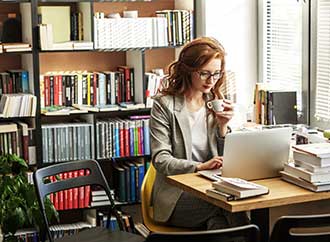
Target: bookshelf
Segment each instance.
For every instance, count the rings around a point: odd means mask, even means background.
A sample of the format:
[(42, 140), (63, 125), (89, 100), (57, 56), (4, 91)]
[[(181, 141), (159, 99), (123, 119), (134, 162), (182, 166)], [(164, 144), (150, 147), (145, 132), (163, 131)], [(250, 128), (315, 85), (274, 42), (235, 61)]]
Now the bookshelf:
[[(97, 143), (98, 138), (97, 127), (97, 122), (107, 119), (127, 119), (132, 116), (141, 115), (150, 115), (150, 108), (142, 108), (135, 110), (122, 110), (103, 112), (91, 112), (66, 115), (48, 116), (41, 113), (41, 100), (43, 96), (40, 86), (41, 82), (40, 75), (50, 72), (70, 72), (80, 70), (87, 70), (91, 72), (114, 71), (119, 66), (129, 66), (134, 68), (134, 76), (135, 80), (134, 95), (136, 103), (145, 103), (147, 86), (145, 72), (150, 72), (157, 67), (166, 70), (167, 65), (175, 59), (178, 49), (183, 43), (175, 45), (171, 44), (159, 46), (155, 45), (149, 46), (109, 48), (103, 48), (83, 50), (67, 50), (63, 49), (49, 50), (41, 50), (39, 46), (38, 11), (38, 6), (68, 6), (75, 11), (81, 11), (84, 15), (84, 40), (95, 41), (94, 13), (102, 12), (106, 15), (128, 11), (137, 10), (140, 18), (156, 17), (156, 11), (177, 9), (194, 10), (195, 0), (121, 1), (63, 0), (52, 0), (8, 1), (0, 0), (0, 13), (14, 12), (21, 15), (26, 20), (22, 24), (22, 38), (32, 45), (32, 50), (27, 52), (0, 53), (0, 71), (23, 68), (29, 70), (29, 75), (31, 92), (37, 97), (36, 116), (28, 120), (34, 130), (34, 139), (36, 151), (36, 168), (45, 166), (54, 162), (45, 163), (45, 139), (43, 131), (45, 125), (54, 125), (59, 123), (72, 124), (78, 119), (85, 121), (90, 125), (90, 130), (94, 135), (89, 141), (93, 151), (88, 158), (98, 160), (107, 176), (112, 173), (111, 163), (108, 159), (97, 159)], [(130, 161), (143, 158), (147, 161), (150, 160), (150, 156), (139, 153), (133, 156), (120, 156), (115, 159), (121, 162), (125, 162), (126, 158)], [(9, 120), (0, 118), (0, 123)], [(13, 121), (22, 119), (12, 117)], [(60, 162), (68, 161), (62, 157)], [(195, 36), (194, 32), (190, 35)], [(111, 185), (114, 182), (110, 180)]]

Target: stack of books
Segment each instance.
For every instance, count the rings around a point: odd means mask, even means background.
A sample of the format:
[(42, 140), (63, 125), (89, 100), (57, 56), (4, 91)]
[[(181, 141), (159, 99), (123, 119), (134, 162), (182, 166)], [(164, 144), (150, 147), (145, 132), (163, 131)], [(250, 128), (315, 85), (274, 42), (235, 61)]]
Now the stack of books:
[(232, 178), (220, 177), (219, 180), (212, 183), (212, 189), (207, 189), (206, 192), (207, 195), (220, 200), (228, 201), (235, 200), (267, 194), (269, 193), (269, 189), (267, 187), (251, 182), (238, 178)]
[(23, 43), (19, 42), (17, 43), (2, 43), (3, 52), (16, 52), (31, 51), (32, 49), (31, 45), (28, 43)]
[(285, 164), (283, 172), (281, 170), (282, 178), (287, 181), (310, 190), (317, 192), (330, 190), (330, 143), (314, 143), (310, 144), (304, 144), (292, 146), (294, 147), (293, 153), (294, 163)]
[[(106, 193), (106, 191), (101, 188), (97, 187), (98, 188), (93, 188), (96, 190), (92, 190), (91, 193), (91, 207), (102, 206), (110, 205), (110, 201)], [(113, 200), (114, 198), (114, 190), (111, 190), (111, 194)]]

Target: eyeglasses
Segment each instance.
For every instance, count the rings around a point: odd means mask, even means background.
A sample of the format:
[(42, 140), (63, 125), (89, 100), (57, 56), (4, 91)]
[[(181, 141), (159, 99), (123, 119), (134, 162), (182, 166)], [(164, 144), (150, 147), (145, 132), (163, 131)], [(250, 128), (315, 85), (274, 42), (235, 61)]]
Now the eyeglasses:
[(214, 80), (218, 80), (218, 79), (222, 78), (222, 77), (224, 73), (225, 72), (217, 71), (216, 72), (212, 74), (208, 71), (201, 71), (197, 72), (199, 75), (201, 80), (205, 81), (210, 79), (212, 76)]

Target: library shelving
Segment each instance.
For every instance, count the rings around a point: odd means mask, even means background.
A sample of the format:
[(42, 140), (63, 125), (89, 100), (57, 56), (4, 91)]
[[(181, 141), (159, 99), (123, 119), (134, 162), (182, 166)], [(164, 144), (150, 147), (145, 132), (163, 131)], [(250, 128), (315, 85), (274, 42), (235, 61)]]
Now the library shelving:
[[(106, 174), (113, 174), (112, 163), (132, 163), (141, 161), (146, 169), (145, 161), (150, 161), (150, 153), (145, 154), (137, 142), (145, 142), (143, 131), (136, 131), (136, 135), (142, 137), (143, 141), (133, 141), (138, 148), (120, 153), (98, 153), (110, 145), (105, 136), (117, 139), (109, 131), (112, 126), (122, 128), (124, 133), (129, 131), (129, 124), (141, 125), (139, 120), (147, 120), (150, 113), (150, 106), (144, 106), (138, 109), (120, 109), (112, 111), (95, 112), (89, 111), (77, 113), (58, 113), (53, 116), (45, 115), (41, 110), (46, 106), (64, 104), (65, 98), (60, 96), (54, 97), (55, 90), (49, 92), (55, 99), (49, 103), (45, 93), (45, 81), (44, 77), (49, 75), (54, 77), (52, 85), (55, 86), (55, 76), (76, 76), (80, 78), (86, 73), (94, 78), (99, 78), (98, 73), (117, 72), (119, 66), (129, 66), (134, 75), (134, 86), (130, 97), (123, 100), (146, 105), (148, 87), (147, 74), (156, 69), (166, 70), (167, 65), (174, 61), (178, 53), (178, 49), (195, 36), (195, 20), (194, 11), (196, 4), (196, 0), (119, 1), (65, 0), (16, 0), (12, 1), (0, 0), (0, 15), (13, 12), (20, 16), (22, 27), (22, 40), (32, 45), (32, 50), (26, 52), (0, 53), (0, 71), (6, 71), (12, 69), (26, 69), (29, 73), (31, 93), (35, 95), (37, 100), (35, 117), (30, 121), (34, 136), (36, 168), (59, 162), (66, 162), (77, 159), (94, 159), (98, 160)], [(78, 32), (71, 33), (68, 42), (75, 38), (92, 44), (88, 48), (74, 49), (74, 43), (62, 48), (54, 43), (57, 33), (54, 26), (49, 27), (49, 23), (40, 23), (43, 18), (43, 11), (52, 6), (69, 8), (69, 26), (61, 25), (62, 30), (79, 27)], [(71, 83), (66, 84), (57, 90), (56, 96), (61, 88), (63, 96), (65, 88), (71, 88), (70, 96), (73, 100), (67, 106), (82, 98), (73, 96), (73, 89), (79, 85), (77, 79)], [(138, 13), (138, 18), (120, 18), (124, 23), (116, 22), (116, 18), (109, 20), (108, 15), (122, 16), (124, 11), (134, 14)], [(87, 104), (99, 104), (100, 100), (96, 97), (88, 97)], [(89, 94), (98, 95), (100, 90), (90, 86), (97, 94), (90, 90), (78, 89)], [(43, 31), (52, 31), (52, 40), (44, 39)], [(111, 22), (112, 26), (117, 31), (106, 29), (106, 22)], [(78, 142), (78, 134), (81, 139), (86, 136), (90, 138)], [(138, 198), (128, 200), (132, 203), (139, 202)], [(117, 98), (114, 103), (107, 100), (108, 104), (119, 104)], [(110, 180), (112, 185), (116, 185), (116, 181)], [(77, 13), (77, 18), (73, 17), (72, 13)], [(164, 20), (154, 20), (157, 16)], [(0, 123), (8, 121), (1, 118)], [(122, 34), (128, 36), (124, 40)], [(137, 39), (143, 42), (133, 42)], [(123, 93), (127, 95), (128, 88)], [(140, 121), (144, 125), (147, 121)], [(128, 145), (125, 142), (119, 145)], [(145, 25), (149, 26), (145, 31)], [(83, 32), (80, 37), (79, 31)]]

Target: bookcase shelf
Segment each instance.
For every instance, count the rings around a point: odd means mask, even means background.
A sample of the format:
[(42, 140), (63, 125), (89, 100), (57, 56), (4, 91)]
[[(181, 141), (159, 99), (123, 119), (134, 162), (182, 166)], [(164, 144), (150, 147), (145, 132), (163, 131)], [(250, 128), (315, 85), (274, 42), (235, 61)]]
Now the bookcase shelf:
[[(112, 177), (113, 170), (111, 161), (107, 158), (97, 159), (97, 139), (102, 135), (97, 133), (97, 122), (110, 122), (115, 119), (125, 123), (132, 116), (139, 116), (144, 119), (150, 114), (151, 108), (97, 112), (79, 113), (67, 115), (46, 116), (40, 112), (42, 91), (40, 87), (40, 76), (50, 72), (71, 72), (77, 70), (85, 70), (92, 72), (117, 71), (117, 66), (129, 66), (133, 68), (136, 81), (134, 85), (135, 102), (145, 104), (147, 84), (145, 72), (150, 72), (154, 69), (165, 69), (176, 57), (176, 49), (183, 45), (172, 45), (132, 48), (114, 48), (79, 50), (43, 50), (39, 49), (38, 6), (69, 6), (76, 10), (82, 5), (87, 6), (88, 20), (90, 27), (86, 29), (90, 38), (88, 41), (94, 42), (93, 30), (94, 13), (101, 12), (108, 14), (132, 10), (137, 10), (140, 17), (155, 17), (156, 10), (181, 9), (186, 9), (182, 6), (188, 5), (186, 10), (193, 10), (197, 0), (166, 0), (148, 1), (138, 0), (134, 1), (62, 0), (16, 0), (12, 1), (0, 0), (0, 4), (7, 6), (9, 13), (13, 9), (17, 12), (24, 11), (24, 24), (22, 18), (22, 33), (29, 40), (33, 51), (22, 52), (0, 53), (0, 72), (12, 69), (28, 69), (31, 89), (37, 98), (37, 110), (35, 118), (20, 117), (16, 118), (0, 118), (0, 123), (10, 121), (26, 121), (32, 126), (34, 137), (36, 164), (34, 169), (50, 165), (58, 162), (44, 163), (45, 137), (43, 137), (43, 130), (50, 129), (49, 134), (57, 128), (48, 128), (54, 125), (62, 124), (65, 128), (71, 124), (82, 121), (89, 125), (90, 138), (87, 143), (94, 152), (89, 158), (98, 160), (106, 177)], [(152, 157), (139, 151), (138, 155), (114, 157), (114, 160), (119, 163), (124, 162), (141, 162), (145, 168)], [(135, 202), (120, 202), (121, 206), (137, 204), (137, 198)], [(74, 213), (73, 210), (64, 210), (63, 212)], [(74, 132), (69, 134), (73, 137)]]

